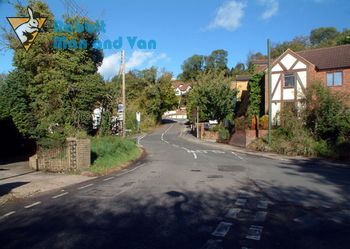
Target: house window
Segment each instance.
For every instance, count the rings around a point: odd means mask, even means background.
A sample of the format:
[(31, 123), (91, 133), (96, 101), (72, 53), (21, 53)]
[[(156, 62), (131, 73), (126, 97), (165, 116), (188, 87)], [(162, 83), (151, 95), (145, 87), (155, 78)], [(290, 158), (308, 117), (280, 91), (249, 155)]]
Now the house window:
[(285, 74), (284, 77), (284, 87), (289, 88), (293, 88), (295, 84), (295, 78), (294, 74)]
[(343, 77), (342, 72), (334, 72), (330, 73), (327, 73), (327, 86), (341, 86), (342, 84), (342, 79)]

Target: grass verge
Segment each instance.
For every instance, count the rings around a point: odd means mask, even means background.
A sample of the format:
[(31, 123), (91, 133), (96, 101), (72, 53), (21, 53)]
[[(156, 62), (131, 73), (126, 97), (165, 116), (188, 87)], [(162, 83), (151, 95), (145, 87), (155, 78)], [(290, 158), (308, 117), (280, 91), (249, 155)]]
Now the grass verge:
[(90, 172), (94, 174), (101, 175), (105, 174), (113, 170), (123, 167), (127, 163), (136, 159), (142, 154), (142, 151), (136, 144), (133, 140), (121, 138), (116, 136), (109, 136), (105, 137), (95, 137), (91, 139), (91, 154), (92, 164), (90, 168)]

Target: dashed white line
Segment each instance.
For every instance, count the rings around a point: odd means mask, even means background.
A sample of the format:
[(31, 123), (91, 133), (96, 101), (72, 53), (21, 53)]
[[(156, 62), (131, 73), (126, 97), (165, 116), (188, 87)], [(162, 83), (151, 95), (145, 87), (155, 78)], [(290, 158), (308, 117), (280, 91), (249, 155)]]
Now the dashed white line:
[(232, 150), (232, 154), (241, 160), (243, 160), (243, 158), (238, 155), (234, 152)]
[(80, 190), (88, 187), (93, 186), (92, 182), (91, 184), (86, 185), (78, 188)]
[(142, 164), (128, 171), (118, 174), (117, 176), (121, 176), (132, 172), (143, 166), (145, 164)]
[(63, 196), (68, 194), (68, 192), (67, 192), (60, 194), (52, 197), (52, 199), (55, 199)]
[(114, 177), (110, 177), (108, 178), (102, 180), (105, 181), (106, 181), (114, 179)]
[(25, 206), (23, 207), (27, 209), (41, 204), (40, 200), (39, 202), (36, 202), (32, 204)]
[(11, 215), (16, 213), (16, 211), (13, 211), (9, 212), (3, 215), (3, 217), (7, 217)]

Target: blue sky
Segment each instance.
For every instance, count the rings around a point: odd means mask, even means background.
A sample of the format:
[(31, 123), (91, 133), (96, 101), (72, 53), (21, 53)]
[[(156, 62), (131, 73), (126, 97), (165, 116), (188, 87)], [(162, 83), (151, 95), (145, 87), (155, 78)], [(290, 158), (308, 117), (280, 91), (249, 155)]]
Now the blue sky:
[[(270, 38), (274, 43), (289, 40), (298, 35), (308, 35), (310, 30), (322, 26), (333, 26), (341, 30), (345, 28), (350, 28), (350, 2), (346, 0), (297, 0), (293, 1), (285, 0), (178, 0), (101, 0), (97, 1), (87, 0), (74, 0), (78, 5), (87, 12), (88, 17), (94, 20), (103, 20), (106, 25), (106, 33), (102, 35), (101, 39), (116, 39), (121, 35), (125, 40), (127, 36), (136, 36), (140, 39), (154, 39), (158, 42), (156, 50), (133, 50), (126, 48), (127, 65), (129, 69), (141, 69), (153, 65), (173, 72), (175, 76), (181, 72), (181, 65), (185, 59), (194, 54), (208, 55), (214, 49), (226, 49), (229, 54), (229, 66), (233, 66), (238, 62), (246, 62), (248, 52), (266, 52), (266, 39)], [(120, 57), (120, 50), (105, 50), (105, 59), (100, 71), (106, 79), (116, 74)], [(1, 51), (0, 72), (8, 72), (12, 67), (12, 51)], [(7, 25), (6, 16), (15, 16), (15, 9), (4, 0), (0, 0), (0, 9), (2, 24)], [(47, 2), (56, 17), (60, 19), (65, 10), (62, 0), (48, 0)]]

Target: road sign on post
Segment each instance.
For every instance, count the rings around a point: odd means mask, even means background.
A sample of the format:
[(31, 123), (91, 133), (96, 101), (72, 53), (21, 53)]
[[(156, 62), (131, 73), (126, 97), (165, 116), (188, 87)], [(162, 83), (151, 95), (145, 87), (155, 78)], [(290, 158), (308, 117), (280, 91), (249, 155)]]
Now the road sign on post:
[(137, 122), (138, 132), (140, 129), (141, 115), (141, 113), (140, 112), (136, 112), (136, 118)]

